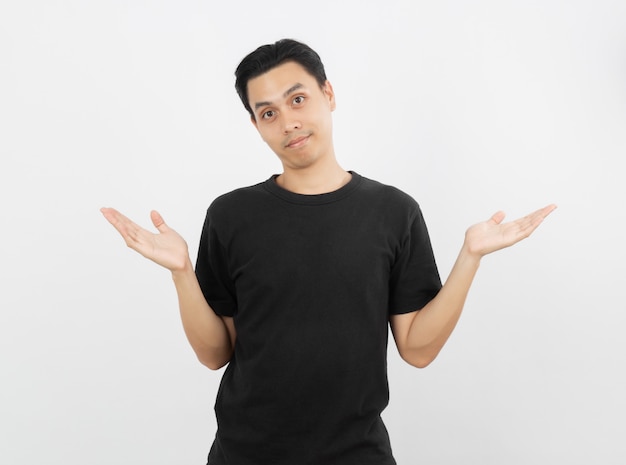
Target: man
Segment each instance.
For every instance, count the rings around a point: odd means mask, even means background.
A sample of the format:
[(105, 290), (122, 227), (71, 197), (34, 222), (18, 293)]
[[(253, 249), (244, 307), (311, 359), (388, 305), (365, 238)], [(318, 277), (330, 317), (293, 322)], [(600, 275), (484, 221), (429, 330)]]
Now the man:
[(331, 115), (335, 107), (335, 96), (318, 55), (306, 45), (288, 39), (261, 47), (243, 59), (236, 72), (236, 88), (255, 128), (281, 161), (284, 171), (257, 185), (233, 191), (216, 199), (208, 209), (194, 272), (185, 241), (153, 210), (150, 217), (159, 234), (147, 232), (112, 208), (101, 209), (105, 217), (118, 230), (130, 247), (171, 271), (178, 296), (182, 321), (188, 340), (202, 363), (213, 370), (227, 365), (216, 401), (218, 430), (208, 458), (211, 465), (238, 464), (335, 464), (382, 465), (395, 464), (386, 430), (380, 416), (388, 401), (386, 362), (388, 323), (402, 358), (416, 367), (425, 367), (436, 357), (456, 325), (482, 256), (511, 245), (530, 235), (555, 207), (551, 205), (514, 222), (502, 224), (503, 212), (467, 230), (463, 247), (446, 283), (441, 286), (426, 227), (417, 203), (406, 194), (341, 168), (334, 153)]

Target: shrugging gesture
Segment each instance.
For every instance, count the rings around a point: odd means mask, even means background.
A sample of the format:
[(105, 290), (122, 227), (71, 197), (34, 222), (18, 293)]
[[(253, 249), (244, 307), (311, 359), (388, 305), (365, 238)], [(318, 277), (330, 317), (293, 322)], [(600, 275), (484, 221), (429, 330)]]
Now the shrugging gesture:
[(204, 298), (189, 257), (187, 243), (177, 232), (167, 226), (159, 213), (153, 210), (150, 215), (153, 225), (158, 229), (157, 235), (139, 226), (113, 208), (102, 208), (101, 211), (106, 219), (113, 225), (123, 238), (128, 246), (147, 258), (171, 271), (177, 293), (182, 323), (187, 337), (200, 362), (212, 369), (218, 369), (225, 365), (231, 358), (236, 335), (231, 318), (222, 318), (216, 315)]
[(486, 221), (472, 226), (466, 231), (464, 244), (446, 282), (436, 296), (422, 308), (410, 313), (391, 316), (391, 327), (400, 354), (405, 361), (417, 367), (425, 367), (433, 361), (448, 339), (460, 317), (466, 298), (482, 257), (492, 252), (511, 246), (529, 236), (557, 206), (549, 205), (524, 217), (508, 223), (502, 223), (505, 216), (504, 212), (499, 211)]
[(182, 270), (186, 265), (189, 259), (187, 243), (177, 232), (167, 226), (162, 217), (157, 211), (152, 211), (150, 215), (153, 225), (159, 230), (157, 235), (141, 227), (113, 208), (102, 208), (101, 211), (105, 217), (121, 235), (128, 246), (150, 260), (172, 271)]
[(506, 223), (502, 223), (505, 216), (504, 212), (500, 211), (496, 213), (487, 221), (471, 226), (467, 231), (465, 237), (465, 246), (468, 252), (481, 257), (493, 252), (510, 246), (528, 237), (556, 207), (556, 205), (551, 204), (530, 214), (511, 222)]

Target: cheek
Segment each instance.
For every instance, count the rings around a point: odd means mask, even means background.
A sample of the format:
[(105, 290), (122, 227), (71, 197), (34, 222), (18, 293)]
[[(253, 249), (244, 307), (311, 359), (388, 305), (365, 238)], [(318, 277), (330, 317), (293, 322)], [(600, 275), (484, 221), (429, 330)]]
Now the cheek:
[(265, 131), (265, 132), (261, 134), (263, 141), (271, 147), (276, 147), (281, 141), (281, 137), (280, 139), (279, 135), (272, 133), (274, 132)]
[(332, 118), (330, 113), (328, 113), (325, 118), (321, 121), (321, 124), (324, 130), (329, 131), (332, 129)]
[(270, 144), (272, 139), (271, 132), (266, 128), (262, 128), (262, 129), (257, 126), (257, 130), (262, 140), (267, 143)]

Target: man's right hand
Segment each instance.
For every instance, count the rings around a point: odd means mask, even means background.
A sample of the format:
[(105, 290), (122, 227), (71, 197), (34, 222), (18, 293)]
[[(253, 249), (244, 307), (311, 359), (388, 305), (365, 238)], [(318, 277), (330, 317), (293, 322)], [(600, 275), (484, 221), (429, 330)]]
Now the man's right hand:
[(106, 219), (113, 225), (123, 238), (128, 246), (145, 257), (166, 268), (173, 272), (183, 270), (189, 263), (188, 246), (184, 239), (175, 231), (167, 226), (160, 214), (153, 210), (150, 215), (152, 222), (158, 231), (157, 235), (141, 227), (113, 208), (102, 208), (101, 211)]
[(236, 339), (236, 331), (232, 317), (220, 317), (211, 308), (205, 299), (198, 282), (190, 260), (187, 244), (183, 238), (175, 231), (167, 226), (159, 213), (153, 210), (150, 215), (152, 222), (158, 231), (157, 235), (139, 226), (113, 208), (102, 208), (101, 211), (106, 219), (113, 225), (123, 238), (128, 246), (145, 257), (170, 270), (176, 287), (183, 327), (190, 343), (200, 362), (213, 370), (217, 370), (229, 362), (232, 356)]

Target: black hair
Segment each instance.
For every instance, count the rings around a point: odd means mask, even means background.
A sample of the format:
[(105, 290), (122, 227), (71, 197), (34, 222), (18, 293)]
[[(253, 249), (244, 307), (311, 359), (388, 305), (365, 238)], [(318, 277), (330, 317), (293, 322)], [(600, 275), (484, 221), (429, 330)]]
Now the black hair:
[(244, 106), (254, 119), (254, 114), (248, 100), (248, 91), (247, 87), (249, 80), (259, 76), (286, 62), (295, 62), (302, 66), (310, 75), (314, 77), (321, 88), (325, 85), (327, 79), (322, 61), (317, 53), (307, 45), (292, 39), (281, 39), (274, 43), (261, 46), (246, 56), (240, 63), (235, 72), (236, 79), (235, 87)]

